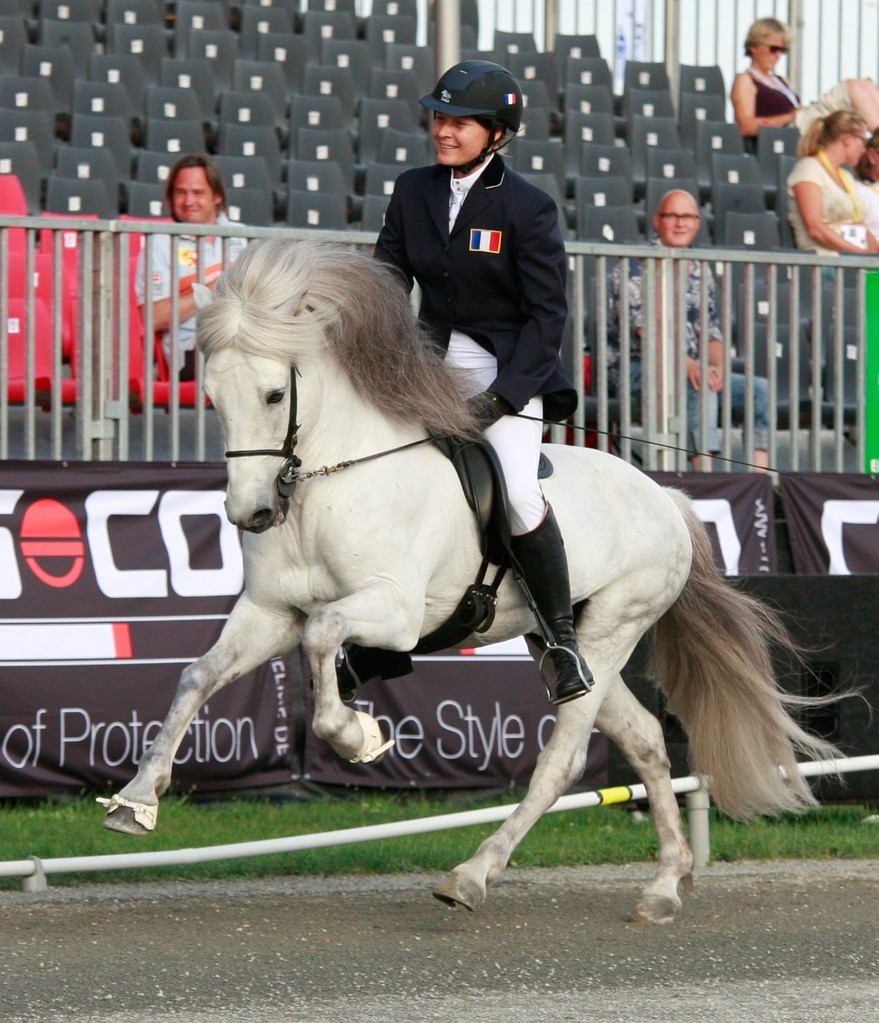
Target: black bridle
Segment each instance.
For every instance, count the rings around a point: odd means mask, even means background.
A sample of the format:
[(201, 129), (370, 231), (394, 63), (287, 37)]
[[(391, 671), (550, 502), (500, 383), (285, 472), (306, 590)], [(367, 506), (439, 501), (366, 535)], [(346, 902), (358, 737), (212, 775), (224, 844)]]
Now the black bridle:
[(286, 435), (281, 449), (254, 449), (228, 450), (224, 453), (226, 458), (253, 456), (269, 456), (280, 457), (284, 460), (277, 477), (277, 488), (280, 495), (285, 498), (291, 497), (298, 481), (298, 470), (301, 465), (301, 460), (295, 453), (299, 426), (296, 422), (298, 402), (296, 382), (296, 367), (291, 365), (290, 403)]
[(295, 491), (297, 483), (305, 480), (329, 475), (351, 466), (362, 463), (413, 447), (433, 442), (434, 438), (429, 436), (421, 439), (355, 459), (350, 459), (331, 466), (326, 466), (306, 472), (300, 472), (301, 460), (295, 453), (295, 447), (297, 443), (299, 426), (296, 422), (298, 404), (295, 366), (291, 366), (290, 403), (287, 430), (282, 449), (246, 449), (225, 451), (225, 458), (253, 456), (265, 456), (282, 457), (284, 461), (278, 473), (276, 484), (279, 495), (288, 500)]

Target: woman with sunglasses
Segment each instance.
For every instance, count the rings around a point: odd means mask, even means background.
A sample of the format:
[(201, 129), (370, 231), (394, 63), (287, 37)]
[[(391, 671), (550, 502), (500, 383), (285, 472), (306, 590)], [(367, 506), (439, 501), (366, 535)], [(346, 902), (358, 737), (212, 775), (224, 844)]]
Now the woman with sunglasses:
[(787, 24), (774, 18), (761, 18), (750, 27), (745, 42), (745, 55), (751, 58), (751, 65), (734, 78), (731, 95), (736, 120), (746, 140), (756, 140), (760, 127), (795, 126), (804, 136), (813, 121), (839, 110), (856, 111), (862, 115), (870, 131), (879, 129), (879, 91), (870, 79), (848, 79), (839, 83), (811, 104), (804, 106), (788, 80), (775, 72), (776, 65), (789, 48), (790, 34)]

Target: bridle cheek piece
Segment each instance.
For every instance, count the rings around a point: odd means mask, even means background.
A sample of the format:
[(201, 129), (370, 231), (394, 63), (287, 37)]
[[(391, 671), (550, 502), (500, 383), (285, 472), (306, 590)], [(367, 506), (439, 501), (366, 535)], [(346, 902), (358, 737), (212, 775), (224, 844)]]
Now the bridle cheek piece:
[(296, 422), (298, 405), (295, 366), (291, 366), (291, 379), (289, 412), (287, 429), (283, 446), (280, 450), (272, 449), (246, 449), (225, 451), (225, 458), (256, 456), (267, 456), (282, 457), (284, 461), (278, 473), (276, 483), (278, 492), (281, 497), (288, 499), (293, 495), (298, 479), (298, 471), (301, 465), (301, 460), (295, 453), (299, 426)]

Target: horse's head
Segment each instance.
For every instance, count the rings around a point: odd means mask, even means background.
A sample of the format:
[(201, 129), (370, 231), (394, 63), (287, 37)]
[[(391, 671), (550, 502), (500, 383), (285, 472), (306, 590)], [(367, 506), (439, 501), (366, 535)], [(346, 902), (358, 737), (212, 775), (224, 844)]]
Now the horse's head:
[(252, 532), (261, 532), (286, 520), (291, 489), (279, 484), (279, 473), (294, 457), (295, 437), (291, 435), (291, 426), (295, 429), (295, 396), (291, 367), (278, 360), (246, 355), (233, 349), (216, 352), (207, 360), (205, 374), (206, 388), (218, 413), (226, 443), (228, 481), (225, 506), (228, 519), (240, 528)]
[(218, 282), (213, 293), (200, 288), (197, 340), (206, 357), (206, 384), (221, 421), (228, 450), (236, 453), (228, 463), (227, 515), (239, 527), (258, 532), (284, 521), (290, 491), (278, 486), (279, 469), (292, 454), (291, 432), (301, 422), (302, 457), (328, 458), (334, 443), (343, 448), (335, 458), (353, 458), (353, 447), (381, 435), (382, 445), (426, 435), (465, 436), (476, 434), (473, 417), (440, 353), (417, 323), (405, 287), (387, 267), (349, 246), (271, 239), (251, 244)]
[[(202, 288), (197, 289), (198, 319), (198, 342), (206, 357), (205, 384), (220, 419), (227, 450), (228, 476), (226, 507), (228, 519), (245, 531), (260, 532), (285, 521), (294, 484), (288, 478), (299, 461), (294, 452), (299, 402), (295, 365), (301, 360), (311, 364), (317, 354), (326, 349), (323, 326), (305, 295), (311, 285), (307, 275), (291, 273), (290, 243), (250, 246), (231, 269), (221, 278), (214, 293)], [(306, 412), (312, 422), (317, 417), (319, 394), (305, 395)]]

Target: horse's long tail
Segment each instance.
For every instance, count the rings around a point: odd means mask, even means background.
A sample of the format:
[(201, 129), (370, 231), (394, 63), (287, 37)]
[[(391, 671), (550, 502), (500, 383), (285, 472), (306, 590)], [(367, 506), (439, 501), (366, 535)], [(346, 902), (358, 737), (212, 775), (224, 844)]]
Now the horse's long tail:
[(666, 696), (669, 709), (679, 718), (688, 734), (691, 770), (707, 779), (713, 799), (721, 810), (735, 819), (803, 809), (817, 802), (796, 768), (796, 758), (823, 759), (840, 756), (831, 744), (806, 733), (792, 718), (787, 709), (821, 702), (784, 693), (776, 683), (771, 654), (773, 644), (797, 655), (796, 647), (778, 616), (762, 602), (728, 584), (717, 572), (708, 535), (688, 500), (682, 494), (674, 497), (686, 520), (693, 543), (693, 562), (688, 582), (676, 602), (654, 626), (649, 670)]

